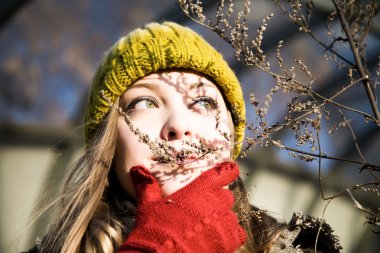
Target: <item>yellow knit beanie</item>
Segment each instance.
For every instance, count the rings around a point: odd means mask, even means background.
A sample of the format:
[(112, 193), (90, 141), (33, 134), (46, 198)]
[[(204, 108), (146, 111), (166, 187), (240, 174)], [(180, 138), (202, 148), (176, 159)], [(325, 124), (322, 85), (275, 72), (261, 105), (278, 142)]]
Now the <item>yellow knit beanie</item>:
[(93, 136), (101, 122), (110, 110), (108, 102), (104, 99), (104, 95), (113, 102), (133, 83), (147, 75), (161, 70), (180, 69), (188, 69), (205, 75), (211, 78), (223, 94), (232, 115), (235, 130), (234, 143), (234, 159), (236, 159), (240, 151), (244, 137), (245, 121), (245, 106), (241, 88), (238, 79), (220, 54), (198, 34), (188, 28), (172, 22), (165, 22), (161, 24), (151, 22), (142, 29), (137, 29), (119, 40), (115, 45), (110, 48), (101, 62), (93, 81), (87, 106), (85, 118), (85, 140), (87, 144)]

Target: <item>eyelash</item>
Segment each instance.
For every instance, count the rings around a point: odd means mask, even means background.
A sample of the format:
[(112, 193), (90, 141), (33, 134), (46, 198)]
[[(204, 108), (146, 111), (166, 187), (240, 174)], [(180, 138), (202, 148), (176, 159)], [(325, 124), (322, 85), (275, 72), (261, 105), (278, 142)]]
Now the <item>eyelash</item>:
[[(153, 103), (154, 105), (158, 107), (158, 103), (157, 100), (152, 97), (148, 96), (141, 96), (131, 101), (127, 106), (125, 111), (128, 112), (135, 109), (133, 107), (138, 103), (142, 101), (146, 100)], [(201, 96), (194, 99), (193, 98), (193, 102), (188, 106), (190, 108), (197, 104), (198, 103), (204, 101), (204, 102), (208, 102), (211, 106), (211, 110), (214, 110), (218, 108), (218, 102), (214, 99), (210, 97), (205, 96)]]
[(196, 103), (204, 101), (204, 102), (208, 102), (211, 106), (211, 110), (214, 110), (218, 108), (218, 104), (216, 100), (210, 97), (204, 96), (200, 97), (198, 97), (193, 100), (194, 102), (190, 104), (189, 108), (190, 107), (191, 107), (195, 105)]
[(133, 107), (138, 103), (142, 101), (146, 100), (153, 103), (154, 105), (158, 107), (158, 102), (153, 97), (147, 96), (140, 96), (142, 97), (138, 97), (131, 101), (127, 106), (125, 111), (127, 112), (135, 109)]

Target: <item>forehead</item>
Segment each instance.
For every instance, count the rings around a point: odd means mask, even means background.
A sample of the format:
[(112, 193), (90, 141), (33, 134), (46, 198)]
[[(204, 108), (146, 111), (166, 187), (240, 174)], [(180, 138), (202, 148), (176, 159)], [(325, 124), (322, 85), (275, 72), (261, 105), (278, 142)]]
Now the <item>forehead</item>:
[(175, 87), (185, 91), (186, 90), (190, 91), (191, 90), (202, 88), (206, 88), (213, 89), (219, 92), (218, 88), (212, 81), (205, 77), (196, 73), (184, 71), (167, 71), (163, 72), (150, 74), (141, 79), (137, 81), (128, 88), (130, 89), (140, 87), (165, 89), (165, 87)]

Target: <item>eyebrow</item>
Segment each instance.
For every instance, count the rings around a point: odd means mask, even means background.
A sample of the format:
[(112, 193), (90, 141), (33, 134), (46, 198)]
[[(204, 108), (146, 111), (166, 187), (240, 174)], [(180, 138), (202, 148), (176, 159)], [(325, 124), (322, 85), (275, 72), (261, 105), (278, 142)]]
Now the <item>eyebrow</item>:
[(213, 85), (209, 83), (206, 83), (201, 81), (199, 82), (195, 82), (190, 84), (190, 90), (195, 89), (193, 88), (207, 87), (216, 88), (215, 85)]
[(129, 87), (129, 89), (137, 88), (141, 88), (141, 87), (154, 90), (158, 90), (160, 85), (161, 84), (156, 83), (144, 82), (140, 82), (138, 83), (137, 83)]
[[(137, 88), (141, 88), (141, 87), (154, 90), (159, 90), (159, 89), (162, 84), (149, 82), (140, 82), (133, 85), (128, 88), (130, 89)], [(191, 90), (202, 87), (208, 87), (216, 89), (218, 89), (215, 85), (208, 83), (206, 83), (201, 81), (199, 82), (195, 82), (187, 84), (188, 86), (189, 84), (189, 90)]]

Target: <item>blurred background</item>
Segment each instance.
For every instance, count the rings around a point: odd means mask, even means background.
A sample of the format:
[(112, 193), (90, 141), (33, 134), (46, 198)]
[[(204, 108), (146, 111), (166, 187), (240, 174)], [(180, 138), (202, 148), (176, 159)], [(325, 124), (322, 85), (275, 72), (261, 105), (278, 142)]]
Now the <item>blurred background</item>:
[[(36, 237), (45, 235), (48, 213), (36, 222), (30, 220), (31, 210), (42, 208), (57, 193), (68, 170), (82, 152), (82, 117), (91, 78), (104, 52), (119, 38), (135, 28), (152, 21), (170, 20), (189, 26), (201, 34), (225, 56), (241, 80), (247, 103), (249, 105), (249, 93), (254, 92), (258, 100), (262, 100), (273, 85), (273, 80), (267, 75), (252, 68), (245, 67), (234, 60), (234, 53), (230, 46), (208, 30), (185, 17), (175, 0), (115, 0), (111, 1), (93, 0), (1, 0), (0, 5), (0, 252), (19, 252), (32, 246)], [(320, 218), (327, 203), (322, 200), (318, 184), (317, 163), (303, 163), (284, 152), (271, 148), (256, 148), (241, 162), (244, 179), (251, 192), (251, 202), (283, 221), (288, 221), (295, 210)], [(263, 18), (273, 12), (275, 16), (268, 26), (269, 33), (265, 34), (264, 47), (272, 57), (278, 40), (285, 40), (283, 54), (286, 61), (292, 61), (296, 58), (302, 59), (320, 78), (319, 91), (329, 93), (345, 75), (322, 57), (323, 51), (276, 10), (271, 1), (252, 1), (253, 8), (249, 22), (256, 29)], [(380, 252), (380, 239), (365, 222), (364, 213), (354, 208), (351, 199), (344, 195), (328, 204), (324, 217), (340, 238), (343, 252)], [(330, 195), (355, 183), (366, 180), (354, 165), (323, 161), (323, 171), (325, 178), (325, 192)], [(359, 141), (366, 152), (366, 158), (374, 164), (380, 164), (380, 135), (378, 129), (368, 124), (357, 124), (356, 129)], [(353, 145), (342, 138), (339, 142), (339, 133), (335, 133), (334, 140), (327, 134), (321, 134), (324, 150), (338, 156), (356, 157)], [(369, 70), (374, 68), (380, 52), (380, 21), (377, 16), (368, 40), (368, 60)], [(320, 0), (316, 6), (312, 26), (318, 32), (323, 33), (325, 19), (332, 7), (329, 1)], [(280, 95), (274, 100), (269, 114), (271, 121), (275, 122), (285, 114), (288, 96)], [(341, 98), (342, 103), (349, 101), (361, 108), (370, 111), (362, 88), (358, 87), (350, 94)], [(361, 198), (362, 205), (373, 208), (379, 207), (379, 198), (363, 194)], [(215, 1), (204, 1), (204, 8), (211, 13), (215, 13)], [(248, 106), (248, 122), (254, 120), (254, 109)], [(283, 139), (293, 138), (284, 134)], [(356, 115), (349, 115), (354, 121)]]

